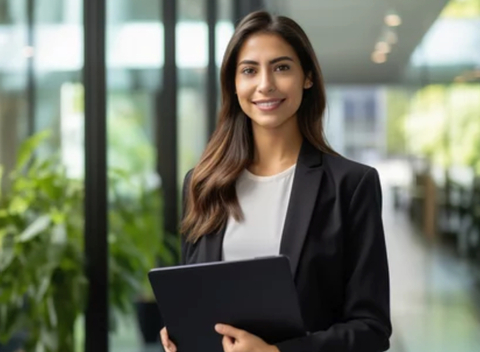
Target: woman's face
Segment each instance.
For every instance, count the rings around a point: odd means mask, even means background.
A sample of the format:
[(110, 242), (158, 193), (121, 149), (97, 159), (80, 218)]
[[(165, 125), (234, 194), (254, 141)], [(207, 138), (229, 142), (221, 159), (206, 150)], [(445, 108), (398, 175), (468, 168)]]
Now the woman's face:
[(312, 84), (303, 71), (299, 60), (293, 48), (280, 37), (274, 34), (259, 33), (251, 36), (245, 41), (239, 52), (238, 56), (235, 79), (236, 92), (240, 106), (246, 115), (250, 117), (254, 126), (270, 129), (276, 129), (296, 123), (296, 113), (301, 103), (304, 89), (310, 88)]

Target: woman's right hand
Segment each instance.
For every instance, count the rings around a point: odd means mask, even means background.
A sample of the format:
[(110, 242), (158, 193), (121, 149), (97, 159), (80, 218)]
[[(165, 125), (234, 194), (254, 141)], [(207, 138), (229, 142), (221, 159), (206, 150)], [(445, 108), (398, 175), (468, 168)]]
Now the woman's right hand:
[(166, 327), (165, 326), (162, 330), (161, 328), (160, 335), (161, 341), (165, 351), (168, 352), (176, 352), (177, 350), (176, 346), (175, 345), (172, 341), (170, 341)]

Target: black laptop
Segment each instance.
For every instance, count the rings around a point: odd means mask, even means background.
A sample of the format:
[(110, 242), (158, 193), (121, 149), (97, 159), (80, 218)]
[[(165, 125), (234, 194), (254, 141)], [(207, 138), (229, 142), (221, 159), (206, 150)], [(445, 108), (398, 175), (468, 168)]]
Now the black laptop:
[(153, 269), (148, 274), (161, 314), (170, 338), (176, 344), (178, 352), (223, 352), (221, 337), (214, 329), (215, 324), (224, 323), (247, 331), (261, 338), (271, 344), (306, 335), (294, 283), (292, 277), (288, 258), (284, 256), (276, 256), (240, 261), (218, 262)]

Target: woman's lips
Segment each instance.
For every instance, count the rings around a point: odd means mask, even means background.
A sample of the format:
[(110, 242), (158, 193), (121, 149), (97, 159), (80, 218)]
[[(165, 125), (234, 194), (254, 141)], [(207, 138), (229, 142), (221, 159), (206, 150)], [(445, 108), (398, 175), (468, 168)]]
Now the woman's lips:
[(277, 109), (285, 99), (269, 99), (271, 100), (254, 101), (253, 103), (262, 111), (271, 111)]

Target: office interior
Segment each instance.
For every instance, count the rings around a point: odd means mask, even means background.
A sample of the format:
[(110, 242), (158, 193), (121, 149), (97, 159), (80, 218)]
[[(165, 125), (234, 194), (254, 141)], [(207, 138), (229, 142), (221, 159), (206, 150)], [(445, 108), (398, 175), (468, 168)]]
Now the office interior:
[(390, 352), (474, 352), (480, 347), (480, 0), (297, 0), (1, 0), (0, 3), (0, 352), (40, 351), (59, 352), (135, 352), (162, 351), (158, 336), (159, 316), (145, 273), (154, 266), (176, 265), (179, 260), (179, 237), (177, 228), (181, 205), (181, 188), (185, 173), (196, 164), (215, 126), (220, 97), (218, 77), (224, 49), (239, 20), (251, 11), (262, 9), (292, 17), (305, 29), (318, 55), (327, 87), (326, 135), (333, 148), (346, 157), (378, 168), (383, 190), (383, 214), (391, 278), (391, 310), (393, 329)]

